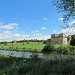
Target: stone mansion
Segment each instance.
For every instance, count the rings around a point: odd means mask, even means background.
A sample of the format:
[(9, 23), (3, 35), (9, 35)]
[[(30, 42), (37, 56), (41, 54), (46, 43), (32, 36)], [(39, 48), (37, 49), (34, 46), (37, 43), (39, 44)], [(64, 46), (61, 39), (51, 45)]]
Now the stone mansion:
[(71, 36), (72, 35), (68, 35), (68, 36), (62, 33), (60, 34), (53, 34), (51, 35), (51, 39), (52, 43), (57, 44), (70, 44)]

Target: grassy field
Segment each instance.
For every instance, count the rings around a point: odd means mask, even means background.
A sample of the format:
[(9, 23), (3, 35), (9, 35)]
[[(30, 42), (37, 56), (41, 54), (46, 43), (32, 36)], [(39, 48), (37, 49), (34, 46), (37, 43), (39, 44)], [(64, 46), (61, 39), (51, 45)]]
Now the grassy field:
[(71, 46), (68, 44), (55, 44), (55, 48), (57, 48), (61, 46), (66, 47)]
[[(43, 49), (45, 45), (43, 42), (22, 42), (20, 43), (19, 42), (17, 43), (16, 41), (15, 43), (0, 43), (0, 50), (13, 50), (13, 51), (23, 51), (23, 52), (42, 52)], [(53, 51), (58, 52), (59, 49), (61, 49), (62, 51), (65, 51), (65, 50), (68, 51), (68, 53), (71, 52), (71, 50), (70, 49), (72, 49), (72, 51), (75, 51), (75, 48), (74, 47), (73, 48), (70, 48), (71, 46), (66, 44), (66, 45), (64, 44), (63, 46), (62, 44), (56, 44), (54, 46), (55, 47), (55, 50)], [(64, 48), (66, 48), (64, 49)], [(46, 49), (46, 50), (48, 50)], [(63, 48), (63, 49), (62, 48)], [(73, 50), (74, 49), (74, 50)]]
[(24, 51), (28, 51), (35, 52), (33, 51), (37, 52), (35, 51), (40, 52), (41, 52), (42, 48), (43, 50), (44, 44), (41, 42), (24, 42), (22, 43), (10, 43), (4, 44), (0, 44), (0, 49), (7, 50), (11, 50)]

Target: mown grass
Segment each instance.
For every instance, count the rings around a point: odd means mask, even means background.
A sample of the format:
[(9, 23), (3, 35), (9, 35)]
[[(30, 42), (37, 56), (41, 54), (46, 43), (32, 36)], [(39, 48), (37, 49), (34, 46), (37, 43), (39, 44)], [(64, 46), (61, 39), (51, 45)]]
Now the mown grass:
[[(13, 51), (23, 51), (23, 52), (43, 52), (44, 47), (47, 45), (42, 42), (21, 42), (21, 43), (18, 43), (16, 42), (16, 43), (5, 43), (5, 44), (3, 43), (3, 44), (0, 44), (0, 50), (13, 50)], [(55, 45), (53, 44), (53, 46), (48, 48), (49, 50), (45, 49), (47, 51), (47, 53), (52, 52), (52, 53), (58, 53), (61, 52), (62, 54), (72, 54), (75, 53), (75, 47), (71, 46), (69, 44), (55, 44)], [(50, 44), (49, 46), (51, 46)], [(54, 49), (52, 50), (52, 49)], [(50, 51), (51, 50), (51, 51)]]
[(57, 48), (61, 46), (66, 47), (71, 46), (68, 44), (56, 44), (54, 45), (56, 49)]
[(4, 44), (0, 44), (0, 49), (7, 50), (11, 50), (22, 51), (26, 51), (37, 52), (41, 52), (42, 48), (43, 50), (44, 44), (41, 42), (25, 42), (21, 43), (7, 43), (6, 45)]

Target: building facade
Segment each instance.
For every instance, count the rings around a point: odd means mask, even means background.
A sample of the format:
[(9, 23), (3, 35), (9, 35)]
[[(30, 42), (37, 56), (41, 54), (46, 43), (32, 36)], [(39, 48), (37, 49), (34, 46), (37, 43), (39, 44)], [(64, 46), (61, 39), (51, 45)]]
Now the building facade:
[(51, 35), (51, 39), (52, 43), (57, 44), (70, 44), (71, 36), (70, 35), (68, 36), (62, 33), (60, 34), (53, 34)]

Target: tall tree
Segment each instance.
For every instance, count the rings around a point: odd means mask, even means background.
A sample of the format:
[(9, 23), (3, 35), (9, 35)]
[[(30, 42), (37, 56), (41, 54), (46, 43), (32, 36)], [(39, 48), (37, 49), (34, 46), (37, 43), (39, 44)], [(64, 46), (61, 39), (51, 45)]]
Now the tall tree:
[(71, 37), (70, 45), (75, 46), (75, 35), (74, 33)]
[(53, 3), (57, 8), (59, 14), (61, 12), (63, 15), (64, 21), (63, 19), (64, 22), (70, 19), (70, 18), (74, 18), (75, 16), (75, 0), (53, 0)]

